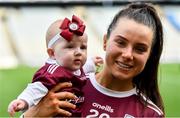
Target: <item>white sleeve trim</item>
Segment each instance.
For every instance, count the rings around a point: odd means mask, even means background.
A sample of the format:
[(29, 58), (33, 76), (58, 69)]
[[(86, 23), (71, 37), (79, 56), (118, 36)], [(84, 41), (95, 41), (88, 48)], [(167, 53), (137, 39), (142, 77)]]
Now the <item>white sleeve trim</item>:
[(163, 113), (159, 108), (148, 105), (147, 107), (148, 107), (153, 110), (157, 112), (160, 116), (164, 114)]
[(149, 105), (146, 106), (153, 110), (157, 112), (159, 115), (163, 115), (164, 114), (161, 109), (150, 100), (147, 100), (147, 99), (142, 93), (141, 95), (145, 101), (146, 99), (147, 101)]

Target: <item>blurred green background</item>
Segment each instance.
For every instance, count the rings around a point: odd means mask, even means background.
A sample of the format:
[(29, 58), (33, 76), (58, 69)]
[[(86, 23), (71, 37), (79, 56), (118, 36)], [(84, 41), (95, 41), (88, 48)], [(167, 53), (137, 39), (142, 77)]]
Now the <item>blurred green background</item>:
[[(0, 116), (3, 117), (8, 117), (7, 109), (9, 102), (17, 97), (20, 93), (27, 85), (27, 83), (31, 82), (31, 79), (34, 73), (37, 69), (38, 68), (32, 68), (25, 66), (19, 66), (18, 68), (10, 69), (4, 70), (6, 69), (0, 70)], [(180, 116), (180, 96), (178, 93), (178, 92), (180, 89), (180, 64), (174, 64), (161, 64), (159, 68), (159, 80), (160, 90), (164, 101), (166, 114), (167, 117), (176, 117)], [(20, 116), (20, 113), (17, 113), (16, 116)]]

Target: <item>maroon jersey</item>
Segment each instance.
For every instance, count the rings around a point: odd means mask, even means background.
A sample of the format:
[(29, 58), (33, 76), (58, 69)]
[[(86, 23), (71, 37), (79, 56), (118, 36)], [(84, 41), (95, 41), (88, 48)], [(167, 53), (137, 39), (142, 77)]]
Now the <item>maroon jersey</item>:
[(163, 112), (155, 105), (151, 102), (149, 101), (147, 106), (144, 106), (137, 94), (135, 88), (129, 91), (123, 92), (119, 92), (110, 90), (106, 88), (105, 88), (96, 82), (94, 74), (90, 74), (89, 78), (91, 79), (87, 80), (86, 86), (83, 89), (85, 97), (85, 101), (83, 105), (82, 116), (85, 117), (89, 118), (96, 117), (106, 118), (113, 117), (122, 117), (126, 118), (143, 117), (164, 117)]
[(80, 71), (81, 71), (80, 75), (76, 75), (72, 73), (73, 72), (63, 67), (56, 64), (49, 64), (47, 63), (37, 71), (34, 76), (32, 82), (41, 82), (44, 86), (48, 88), (48, 90), (49, 90), (59, 83), (62, 82), (71, 82), (73, 86), (70, 88), (66, 88), (61, 91), (68, 91), (74, 93), (78, 98), (78, 100), (68, 100), (71, 102), (75, 104), (76, 104), (77, 108), (74, 110), (69, 110), (72, 112), (73, 116), (81, 116), (81, 106), (84, 101), (84, 95), (82, 91), (82, 87), (84, 86), (86, 82), (86, 78), (85, 74), (81, 68)]

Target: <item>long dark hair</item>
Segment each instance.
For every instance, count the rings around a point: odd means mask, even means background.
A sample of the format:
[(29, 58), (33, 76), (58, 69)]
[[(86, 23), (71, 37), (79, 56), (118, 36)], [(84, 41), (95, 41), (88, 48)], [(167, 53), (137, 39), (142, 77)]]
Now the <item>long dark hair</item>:
[[(163, 31), (161, 22), (159, 17), (155, 9), (151, 4), (147, 3), (140, 2), (136, 2), (131, 4), (126, 8), (122, 9), (121, 11), (117, 13), (110, 25), (109, 25), (107, 33), (107, 37), (109, 38), (112, 30), (116, 27), (116, 24), (120, 18), (125, 17), (129, 19), (133, 19), (135, 21), (139, 23), (141, 23), (151, 28), (153, 32), (154, 35), (152, 45), (151, 52), (144, 69), (140, 74), (133, 78), (133, 82), (136, 86), (139, 92), (138, 91), (139, 97), (141, 93), (145, 95), (146, 97), (152, 101), (164, 112), (164, 108), (161, 96), (160, 95), (159, 89), (158, 86), (158, 69), (160, 57), (162, 52), (163, 44)], [(147, 101), (144, 102), (147, 103)]]

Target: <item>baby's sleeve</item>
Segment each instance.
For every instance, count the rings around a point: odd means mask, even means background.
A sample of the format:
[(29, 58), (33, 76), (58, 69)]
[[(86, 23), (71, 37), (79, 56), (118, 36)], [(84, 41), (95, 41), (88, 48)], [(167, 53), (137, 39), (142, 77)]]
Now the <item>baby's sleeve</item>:
[(96, 72), (96, 68), (95, 64), (93, 60), (94, 59), (90, 57), (88, 58), (87, 58), (86, 62), (83, 67), (84, 73), (86, 74), (91, 73), (95, 73)]
[[(38, 104), (41, 99), (48, 93), (48, 89), (40, 82), (36, 82), (32, 83), (28, 84), (28, 85), (24, 90), (18, 97), (17, 99), (20, 99), (26, 101), (28, 104), (28, 108), (30, 108), (30, 107), (35, 105)], [(25, 110), (27, 110), (26, 108)]]

